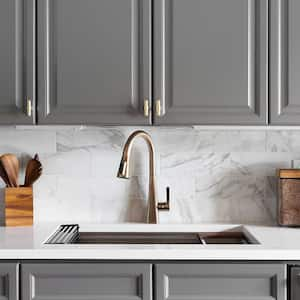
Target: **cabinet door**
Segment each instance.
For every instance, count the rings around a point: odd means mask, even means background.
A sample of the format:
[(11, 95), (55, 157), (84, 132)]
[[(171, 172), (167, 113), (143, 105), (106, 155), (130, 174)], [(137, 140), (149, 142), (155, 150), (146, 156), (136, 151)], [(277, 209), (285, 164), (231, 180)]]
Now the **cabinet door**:
[(299, 32), (300, 22), (299, 16), (300, 10), (300, 0), (270, 0), (270, 7), (271, 14), (270, 37), (270, 103), (271, 109), (270, 120), (273, 125), (300, 125), (300, 87), (299, 83), (300, 77), (300, 30)]
[(154, 27), (154, 101), (160, 100), (162, 108), (161, 117), (155, 116), (155, 124), (188, 124), (266, 124), (267, 83), (267, 0), (154, 0), (155, 21)]
[(31, 106), (34, 106), (35, 95), (34, 76), (34, 30), (35, 26), (34, 21), (34, 0), (0, 0), (0, 124), (32, 124), (34, 121), (34, 108), (27, 116), (27, 99), (31, 100)]
[(293, 267), (292, 269), (291, 267), (290, 282), (291, 286), (290, 291), (290, 300), (299, 300), (300, 298), (300, 267)]
[(127, 300), (151, 300), (151, 265), (145, 264), (98, 264), (94, 263), (84, 264), (77, 263), (73, 264), (68, 263), (62, 264), (51, 263), (53, 264), (26, 264), (22, 265), (22, 291), (23, 299), (29, 300), (32, 299), (39, 300), (43, 299), (52, 300), (96, 299)]
[(10, 263), (0, 263), (0, 299), (3, 300), (17, 300), (19, 299), (18, 290), (18, 272), (19, 266), (18, 264)]
[(285, 300), (285, 288), (284, 265), (268, 264), (253, 265), (251, 264), (221, 264), (162, 264), (156, 265), (156, 270), (155, 275), (157, 291), (156, 292), (157, 300), (182, 300), (209, 299), (226, 300), (230, 299), (247, 300)]
[(150, 123), (150, 117), (144, 117), (143, 110), (144, 99), (151, 99), (149, 59), (150, 61), (150, 16), (151, 0), (38, 0), (38, 123), (43, 124), (68, 124), (141, 125)]

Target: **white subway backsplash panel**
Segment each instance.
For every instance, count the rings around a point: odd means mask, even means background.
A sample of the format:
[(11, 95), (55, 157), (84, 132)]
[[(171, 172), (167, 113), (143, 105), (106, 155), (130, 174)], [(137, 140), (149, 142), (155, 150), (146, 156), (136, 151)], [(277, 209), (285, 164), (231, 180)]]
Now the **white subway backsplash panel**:
[[(156, 148), (158, 195), (159, 201), (166, 201), (165, 186), (171, 187), (171, 210), (167, 212), (160, 212), (160, 221), (167, 223), (194, 223), (209, 222), (274, 224), (276, 220), (276, 181), (275, 174), (276, 168), (288, 168), (292, 159), (300, 159), (300, 130), (240, 130), (204, 129), (188, 127), (173, 128), (157, 127), (144, 127), (152, 135)], [(34, 187), (35, 222), (98, 222), (103, 223), (144, 222), (146, 218), (148, 183), (148, 157), (147, 146), (143, 140), (137, 142), (133, 150), (131, 173), (133, 177), (129, 180), (115, 178), (122, 153), (123, 146), (129, 134), (139, 128), (129, 127), (58, 127), (28, 127), (0, 127), (0, 153), (11, 152), (18, 154), (21, 160), (22, 173), (29, 157), (38, 152), (43, 163), (44, 173), (41, 179)]]
[(42, 130), (38, 131), (32, 130), (17, 130), (12, 127), (0, 127), (0, 153), (13, 153), (18, 154), (25, 153), (30, 154), (38, 152), (39, 153), (56, 153), (56, 131), (46, 131)]
[(296, 152), (300, 153), (300, 130), (296, 131), (297, 130), (290, 130), (286, 131), (280, 130), (278, 131), (273, 131), (267, 132), (267, 139), (266, 150), (269, 152)]

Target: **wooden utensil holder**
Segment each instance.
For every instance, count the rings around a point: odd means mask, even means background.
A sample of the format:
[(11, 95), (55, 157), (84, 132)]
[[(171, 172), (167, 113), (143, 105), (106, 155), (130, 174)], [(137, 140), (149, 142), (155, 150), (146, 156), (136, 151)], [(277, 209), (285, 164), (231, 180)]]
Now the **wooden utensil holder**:
[(5, 226), (29, 226), (33, 225), (33, 191), (32, 187), (19, 187), (15, 188), (5, 188)]
[(279, 225), (286, 226), (300, 226), (300, 169), (282, 169), (278, 171), (278, 221)]

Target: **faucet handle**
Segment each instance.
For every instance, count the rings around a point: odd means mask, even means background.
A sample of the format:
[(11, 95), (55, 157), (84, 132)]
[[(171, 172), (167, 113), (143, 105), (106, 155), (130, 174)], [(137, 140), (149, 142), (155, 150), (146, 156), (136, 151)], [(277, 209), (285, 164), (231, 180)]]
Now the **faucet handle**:
[(167, 187), (166, 190), (166, 202), (158, 202), (157, 207), (158, 210), (170, 210), (170, 187)]

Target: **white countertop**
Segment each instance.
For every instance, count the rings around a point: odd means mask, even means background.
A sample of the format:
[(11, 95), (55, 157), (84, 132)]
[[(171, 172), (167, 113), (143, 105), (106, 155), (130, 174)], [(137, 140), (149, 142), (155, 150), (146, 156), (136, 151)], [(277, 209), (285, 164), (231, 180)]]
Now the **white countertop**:
[[(152, 245), (45, 245), (44, 243), (47, 239), (57, 228), (58, 224), (41, 224), (31, 227), (20, 227), (16, 228), (0, 227), (0, 259), (76, 259), (123, 260), (300, 260), (300, 228), (289, 228), (261, 226), (243, 226), (245, 230), (253, 236), (260, 244), (250, 245)], [(195, 232), (218, 231), (230, 229), (241, 225), (229, 225), (207, 224), (191, 225), (167, 224), (159, 225), (137, 224), (117, 224), (113, 225), (95, 224), (80, 224), (81, 231), (124, 232), (130, 231), (137, 232), (166, 232), (170, 231), (179, 232)]]

